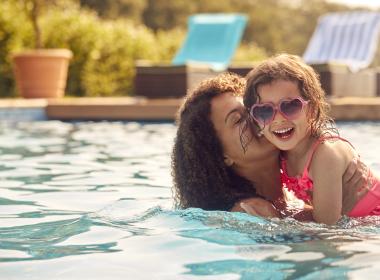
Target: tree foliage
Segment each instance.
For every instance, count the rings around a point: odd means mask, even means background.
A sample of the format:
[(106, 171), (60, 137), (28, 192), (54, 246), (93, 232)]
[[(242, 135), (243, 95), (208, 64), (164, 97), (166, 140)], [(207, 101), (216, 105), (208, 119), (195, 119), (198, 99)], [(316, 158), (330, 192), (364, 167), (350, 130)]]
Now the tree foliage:
[(83, 7), (87, 7), (97, 11), (97, 12), (101, 17), (109, 19), (114, 19), (122, 17), (126, 17), (136, 22), (140, 23), (142, 18), (142, 12), (146, 9), (147, 5), (147, 0), (86, 0), (78, 0)]
[(33, 11), (31, 4), (27, 4), (25, 10), (25, 3), (44, 3), (38, 20), (41, 32), (40, 40), (43, 47), (54, 48), (70, 48), (75, 55), (70, 63), (67, 92), (69, 95), (86, 96), (127, 95), (133, 94), (133, 84), (136, 60), (142, 59), (156, 62), (171, 61), (185, 37), (188, 17), (195, 13), (242, 13), (247, 15), (249, 20), (242, 43), (235, 54), (234, 60), (240, 63), (244, 61), (255, 62), (275, 53), (286, 52), (302, 55), (314, 29), (319, 15), (348, 8), (344, 6), (330, 3), (323, 0), (206, 0), (38, 0), (0, 0), (0, 96), (16, 96), (11, 60), (12, 54), (20, 50), (35, 47), (33, 43), (36, 37), (29, 11)]
[[(158, 62), (173, 57), (184, 37), (184, 33), (181, 29), (155, 33), (145, 26), (126, 19), (108, 20), (100, 19), (94, 12), (82, 9), (77, 4), (70, 0), (64, 7), (60, 5), (52, 5), (40, 16), (39, 23), (42, 31), (41, 42), (45, 48), (69, 48), (74, 54), (69, 66), (68, 83), (66, 91), (67, 95), (82, 96), (98, 96), (129, 95), (133, 94), (133, 83), (135, 72), (135, 61), (142, 59)], [(28, 19), (27, 12), (19, 0), (1, 0), (0, 5), (0, 97), (17, 96), (12, 69), (12, 55), (21, 50), (34, 48), (34, 35), (32, 23)]]
[(262, 48), (269, 54), (281, 52), (289, 52), (301, 55), (305, 49), (311, 35), (316, 25), (318, 17), (323, 14), (329, 12), (343, 10), (347, 10), (346, 6), (332, 3), (322, 0), (292, 0), (294, 1), (277, 0), (190, 0), (80, 0), (81, 5), (92, 8), (98, 12), (100, 16), (108, 18), (125, 17), (141, 23), (157, 32), (159, 30), (170, 30), (174, 28), (179, 28), (186, 29), (188, 16), (195, 13), (243, 13), (247, 15), (249, 20), (244, 36), (243, 42), (249, 44), (253, 43)]

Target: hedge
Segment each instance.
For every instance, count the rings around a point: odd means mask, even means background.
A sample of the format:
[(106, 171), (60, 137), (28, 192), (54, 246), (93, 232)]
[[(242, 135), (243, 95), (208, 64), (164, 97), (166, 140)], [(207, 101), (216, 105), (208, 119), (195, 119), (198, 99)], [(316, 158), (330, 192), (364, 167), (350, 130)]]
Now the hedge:
[[(66, 2), (64, 7), (51, 6), (47, 9), (40, 21), (42, 33), (42, 41), (45, 48), (68, 48), (75, 54), (70, 62), (66, 95), (73, 96), (100, 96), (133, 95), (134, 91), (135, 61), (140, 60), (149, 60), (153, 62), (171, 61), (185, 37), (185, 31), (178, 29), (166, 31), (159, 30), (155, 33), (143, 25), (138, 25), (127, 19), (109, 20), (100, 19), (93, 11), (80, 9), (78, 4)], [(12, 0), (0, 0), (0, 97), (12, 97), (17, 96), (12, 68), (11, 58), (13, 53), (33, 47), (34, 41), (32, 27), (20, 1)], [(234, 59), (236, 61), (259, 60), (267, 55), (263, 49), (255, 45), (241, 45)]]
[[(74, 55), (70, 63), (66, 95), (77, 96), (100, 96), (123, 95), (133, 95), (133, 83), (135, 72), (135, 61), (140, 59), (149, 60), (155, 62), (166, 60), (173, 56), (183, 40), (184, 34), (177, 30), (156, 34), (144, 26), (135, 24), (127, 20), (106, 21), (98, 18), (96, 14), (87, 10), (79, 9), (75, 4), (63, 10), (58, 8), (50, 8), (41, 20), (42, 37), (43, 45), (47, 48), (70, 48)], [(14, 5), (14, 1), (5, 1), (0, 3), (0, 97), (17, 96), (12, 72), (11, 59), (12, 54), (23, 49), (30, 49), (33, 44), (33, 36), (32, 29), (20, 5)]]

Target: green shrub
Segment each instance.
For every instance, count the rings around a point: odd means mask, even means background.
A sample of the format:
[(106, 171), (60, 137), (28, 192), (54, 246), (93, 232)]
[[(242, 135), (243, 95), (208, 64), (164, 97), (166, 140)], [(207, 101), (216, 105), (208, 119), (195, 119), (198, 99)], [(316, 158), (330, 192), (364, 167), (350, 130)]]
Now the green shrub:
[(135, 60), (142, 59), (155, 59), (156, 57), (154, 46), (155, 46), (155, 39), (152, 33), (144, 27), (135, 27), (130, 23), (122, 21), (104, 23), (99, 27), (98, 32), (99, 39), (92, 52), (90, 59), (87, 60), (83, 70), (83, 84), (86, 90), (86, 96), (93, 96), (129, 95), (133, 93), (133, 84), (135, 73)]
[(186, 33), (181, 29), (174, 29), (170, 30), (158, 30), (156, 33), (156, 44), (158, 47), (156, 48), (158, 61), (171, 61), (181, 46), (185, 38)]
[(129, 95), (133, 94), (133, 82), (135, 74), (135, 60), (144, 59), (155, 61), (159, 61), (162, 55), (155, 36), (152, 31), (143, 26), (137, 26), (127, 20), (107, 21), (101, 20), (93, 13), (75, 8), (64, 12), (52, 9), (46, 16), (41, 27), (45, 32), (43, 37), (44, 45), (48, 47), (63, 47), (72, 49), (74, 56), (70, 63), (67, 90), (68, 95), (81, 96), (98, 96)]
[(82, 82), (83, 74), (83, 70), (84, 66), (90, 58), (94, 47), (99, 39), (97, 37), (99, 21), (95, 15), (87, 12), (80, 12), (74, 9), (72, 10), (63, 12), (56, 10), (50, 10), (49, 12), (44, 18), (41, 26), (44, 31), (42, 34), (43, 45), (49, 48), (69, 48), (73, 53), (73, 57), (70, 62), (66, 92), (70, 95), (85, 96), (86, 90)]
[[(135, 73), (135, 60), (148, 60), (154, 62), (171, 61), (184, 39), (186, 33), (180, 29), (165, 31), (159, 30), (155, 33), (143, 25), (138, 25), (126, 20), (106, 21), (101, 19), (93, 12), (79, 9), (79, 5), (69, 1), (65, 1), (65, 8), (49, 6), (41, 19), (42, 45), (47, 48), (67, 48), (72, 50), (74, 56), (70, 62), (66, 94), (74, 96), (98, 96), (133, 95), (133, 84)], [(0, 5), (0, 97), (15, 96), (14, 81), (11, 64), (11, 54), (22, 49), (33, 47), (34, 38), (32, 27), (26, 16), (23, 8), (18, 0), (1, 0)], [(266, 56), (265, 51), (254, 45), (246, 45), (239, 48), (234, 60), (241, 61), (254, 61)]]
[[(63, 11), (61, 7), (51, 8), (43, 16), (41, 21), (42, 39), (43, 46), (47, 48), (66, 48), (71, 49), (74, 55), (70, 63), (67, 90), (67, 94), (77, 96), (95, 96), (128, 95), (133, 94), (133, 82), (135, 73), (134, 64), (135, 60), (144, 59), (155, 61), (159, 61), (161, 56), (167, 56), (166, 52), (161, 50), (157, 43), (157, 39), (153, 32), (144, 26), (137, 26), (128, 21), (105, 21), (98, 18), (96, 14), (85, 10), (80, 10), (76, 4), (66, 5)], [(22, 6), (15, 0), (5, 0), (0, 3), (0, 97), (15, 96), (14, 81), (11, 64), (11, 54), (17, 51), (33, 47), (33, 34), (31, 25), (27, 19)]]
[(2, 0), (0, 3), (0, 96), (5, 97), (16, 96), (15, 84), (12, 71), (11, 54), (15, 51), (22, 49), (24, 46), (28, 46), (28, 42), (31, 41), (32, 30), (30, 26), (26, 25), (27, 18), (23, 12), (20, 2), (8, 0)]
[(269, 56), (268, 55), (264, 48), (259, 47), (258, 45), (254, 43), (249, 43), (251, 44), (244, 44), (240, 45), (235, 54), (233, 58), (233, 62), (258, 62), (263, 60), (267, 58)]

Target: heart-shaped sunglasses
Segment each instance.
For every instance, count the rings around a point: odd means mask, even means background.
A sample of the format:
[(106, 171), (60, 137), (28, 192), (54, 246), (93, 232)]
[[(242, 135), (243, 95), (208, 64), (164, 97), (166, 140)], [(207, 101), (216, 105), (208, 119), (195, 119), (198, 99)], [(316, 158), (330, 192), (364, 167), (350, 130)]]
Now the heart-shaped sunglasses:
[(301, 97), (299, 97), (292, 99), (287, 99), (281, 100), (279, 104), (276, 105), (272, 103), (259, 103), (253, 105), (250, 111), (251, 116), (255, 119), (258, 124), (263, 125), (269, 125), (273, 121), (276, 114), (278, 111), (285, 118), (289, 120), (293, 120), (297, 118), (299, 114), (302, 110), (304, 106), (308, 104), (308, 101), (303, 100)]

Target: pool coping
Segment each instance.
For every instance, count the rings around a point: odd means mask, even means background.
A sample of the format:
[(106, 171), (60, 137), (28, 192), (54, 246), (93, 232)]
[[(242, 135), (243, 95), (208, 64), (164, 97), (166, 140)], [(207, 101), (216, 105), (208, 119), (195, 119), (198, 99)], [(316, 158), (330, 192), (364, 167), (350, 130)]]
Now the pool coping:
[[(73, 98), (68, 97), (57, 99), (23, 99), (19, 98), (11, 99), (0, 99), (0, 119), (12, 119), (12, 115), (16, 112), (20, 121), (27, 110), (33, 113), (26, 119), (33, 119), (33, 114), (40, 120), (44, 114), (45, 119), (60, 120), (146, 120), (174, 120), (177, 111), (182, 101), (182, 98), (173, 98), (151, 99), (140, 97), (95, 97)], [(328, 99), (331, 106), (331, 110), (330, 114), (333, 119), (341, 121), (350, 120), (363, 120), (380, 121), (380, 97), (337, 97)]]

